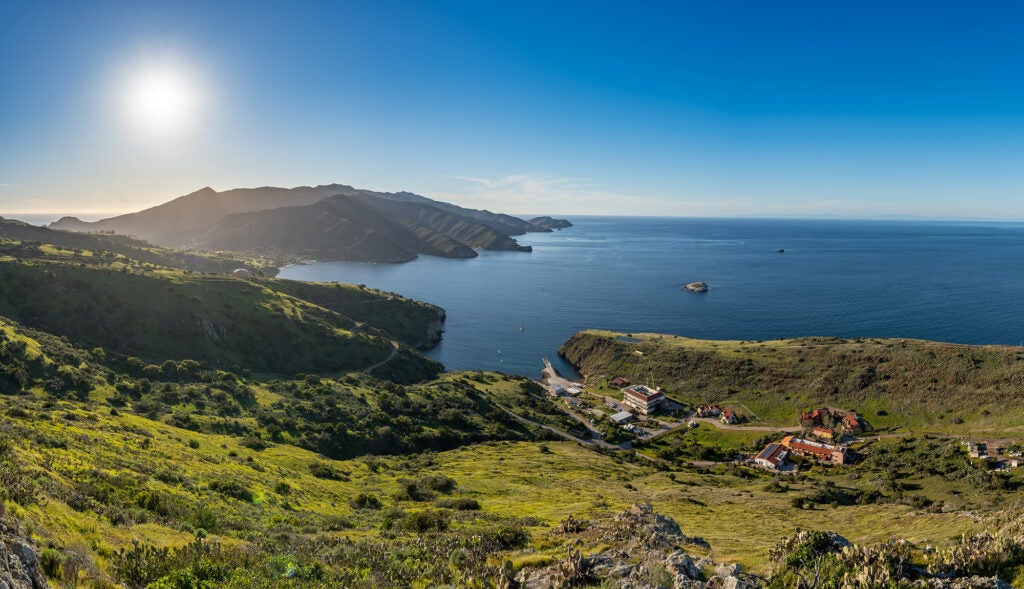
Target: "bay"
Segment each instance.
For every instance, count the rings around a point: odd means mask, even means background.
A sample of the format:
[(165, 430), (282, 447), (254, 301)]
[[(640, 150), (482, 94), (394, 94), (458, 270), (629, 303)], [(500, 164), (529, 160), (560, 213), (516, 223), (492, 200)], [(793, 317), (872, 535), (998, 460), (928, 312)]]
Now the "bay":
[[(545, 356), (564, 372), (573, 373), (556, 355), (557, 348), (577, 330), (595, 328), (629, 332), (659, 332), (697, 338), (754, 340), (807, 336), (915, 338), (964, 343), (1020, 345), (1024, 337), (1024, 225), (1016, 223), (574, 217), (574, 227), (557, 232), (522, 236), (519, 242), (534, 246), (534, 252), (481, 252), (477, 259), (455, 260), (424, 256), (403, 265), (333, 262), (291, 266), (282, 270), (281, 278), (364, 284), (439, 305), (448, 312), (443, 341), (427, 354), (451, 369), (495, 370), (535, 377)], [(682, 284), (705, 281), (710, 291), (699, 295), (682, 290)]]

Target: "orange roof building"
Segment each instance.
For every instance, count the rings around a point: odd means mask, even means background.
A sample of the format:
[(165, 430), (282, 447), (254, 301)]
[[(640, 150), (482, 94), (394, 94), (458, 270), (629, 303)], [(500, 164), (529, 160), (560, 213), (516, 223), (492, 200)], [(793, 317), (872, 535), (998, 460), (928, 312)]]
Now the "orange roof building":
[(809, 457), (824, 462), (829, 462), (837, 464), (847, 464), (849, 460), (846, 447), (822, 443), (789, 436), (782, 439), (781, 444), (788, 448), (792, 454)]

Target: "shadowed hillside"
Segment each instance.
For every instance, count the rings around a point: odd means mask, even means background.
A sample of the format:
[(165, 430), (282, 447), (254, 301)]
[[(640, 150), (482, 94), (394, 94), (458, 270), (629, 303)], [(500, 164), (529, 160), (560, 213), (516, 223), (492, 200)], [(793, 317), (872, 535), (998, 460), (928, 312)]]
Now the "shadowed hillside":
[(148, 240), (163, 246), (216, 251), (257, 252), (285, 259), (306, 258), (387, 262), (407, 262), (420, 254), (458, 258), (475, 257), (475, 249), (531, 251), (510, 237), (530, 231), (550, 231), (552, 226), (569, 226), (568, 222), (541, 218), (537, 224), (507, 215), (469, 209), (406, 192), (386, 193), (355, 189), (349, 186), (334, 184), (314, 187), (238, 189), (221, 192), (206, 188), (147, 210), (89, 223), (68, 216), (53, 224), (53, 228), (77, 231), (111, 231)]
[[(0, 263), (0, 314), (35, 328), (65, 336), (85, 347), (99, 346), (120, 354), (139, 356), (150, 361), (192, 359), (224, 367), (238, 366), (255, 371), (292, 373), (314, 371), (360, 370), (387, 359), (394, 349), (387, 338), (359, 328), (353, 320), (338, 313), (256, 283), (226, 277), (183, 274), (172, 271), (134, 272), (57, 263), (29, 263), (10, 261)], [(403, 347), (398, 353), (404, 362), (395, 362), (393, 367), (403, 379), (417, 380), (435, 375), (441, 366)], [(420, 326), (424, 333), (437, 314), (427, 312)]]

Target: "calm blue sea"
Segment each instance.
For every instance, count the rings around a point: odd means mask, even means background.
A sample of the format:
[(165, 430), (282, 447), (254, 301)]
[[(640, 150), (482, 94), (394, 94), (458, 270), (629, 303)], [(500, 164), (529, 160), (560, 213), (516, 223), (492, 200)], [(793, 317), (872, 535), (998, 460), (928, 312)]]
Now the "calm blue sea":
[[(422, 257), (407, 264), (322, 263), (286, 268), (282, 278), (362, 283), (440, 305), (449, 313), (443, 342), (429, 354), (450, 369), (483, 369), (537, 376), (544, 355), (555, 361), (557, 348), (578, 329), (599, 328), (630, 332), (661, 332), (708, 339), (763, 339), (814, 335), (917, 338), (976, 344), (1021, 344), (1024, 339), (1024, 224), (1008, 223), (697, 219), (574, 217), (575, 227), (558, 232), (523, 236), (520, 241), (534, 246), (534, 253), (484, 252), (472, 261)], [(710, 292), (696, 295), (680, 289), (683, 284), (699, 280), (709, 283)]]

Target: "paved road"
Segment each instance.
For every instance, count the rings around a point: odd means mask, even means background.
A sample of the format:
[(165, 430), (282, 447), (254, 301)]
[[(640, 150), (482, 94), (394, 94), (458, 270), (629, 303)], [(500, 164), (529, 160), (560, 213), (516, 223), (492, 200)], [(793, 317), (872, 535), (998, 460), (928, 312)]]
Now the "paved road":
[(599, 439), (595, 440), (576, 437), (569, 433), (554, 427), (540, 423), (520, 415), (492, 399), (490, 401), (503, 411), (515, 419), (525, 424), (535, 426), (553, 433), (566, 439), (589, 445), (597, 445), (604, 448), (614, 450), (623, 449), (619, 446), (613, 445)]

